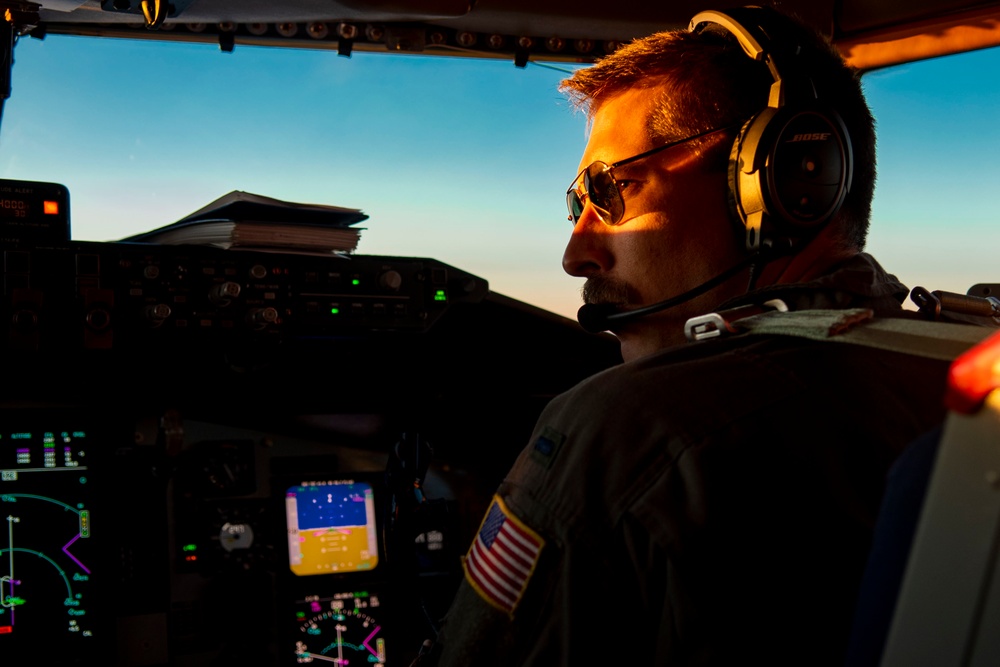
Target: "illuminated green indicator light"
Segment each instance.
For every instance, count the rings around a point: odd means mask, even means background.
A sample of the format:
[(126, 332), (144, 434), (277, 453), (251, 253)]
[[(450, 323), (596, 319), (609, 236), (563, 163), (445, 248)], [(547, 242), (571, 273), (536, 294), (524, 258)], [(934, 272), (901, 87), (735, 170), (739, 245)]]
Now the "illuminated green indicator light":
[(302, 619), (305, 618), (306, 614), (304, 612), (298, 611), (300, 612), (296, 612), (296, 616), (298, 619)]
[(183, 552), (192, 552), (197, 550), (197, 548), (196, 544), (187, 544), (182, 547)]
[(340, 311), (338, 307), (332, 307), (330, 310), (331, 314), (335, 315), (339, 314)]
[(352, 279), (352, 285), (356, 286), (359, 285), (360, 285), (361, 280), (354, 278), (356, 279)]
[(435, 292), (434, 299), (436, 301), (447, 301), (447, 296), (445, 290), (441, 289)]

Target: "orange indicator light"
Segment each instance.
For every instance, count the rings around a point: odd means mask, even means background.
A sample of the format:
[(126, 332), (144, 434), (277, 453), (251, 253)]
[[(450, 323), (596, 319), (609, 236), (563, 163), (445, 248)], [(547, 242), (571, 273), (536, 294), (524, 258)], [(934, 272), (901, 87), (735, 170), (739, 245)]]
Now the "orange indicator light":
[(43, 203), (43, 213), (47, 215), (59, 215), (59, 204), (57, 201), (45, 200)]
[(965, 414), (973, 414), (979, 410), (989, 393), (1000, 387), (1000, 333), (995, 333), (969, 349), (958, 357), (952, 364), (949, 371), (945, 403), (950, 410)]

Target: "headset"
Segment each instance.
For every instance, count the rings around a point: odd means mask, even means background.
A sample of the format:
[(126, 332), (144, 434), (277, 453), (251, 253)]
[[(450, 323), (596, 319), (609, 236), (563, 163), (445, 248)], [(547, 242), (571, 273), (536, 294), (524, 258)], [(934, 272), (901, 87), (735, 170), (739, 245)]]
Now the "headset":
[(731, 268), (688, 291), (652, 305), (623, 311), (613, 304), (585, 304), (578, 310), (578, 321), (585, 330), (593, 333), (685, 303), (750, 267), (752, 288), (759, 264), (781, 254), (793, 252), (822, 229), (838, 213), (850, 188), (853, 171), (853, 153), (849, 133), (839, 114), (819, 101), (816, 88), (799, 57), (802, 49), (791, 28), (781, 25), (789, 20), (768, 7), (746, 7), (729, 10), (700, 12), (690, 21), (689, 32), (697, 32), (714, 23), (735, 36), (746, 55), (767, 65), (773, 78), (767, 106), (744, 123), (732, 147), (729, 165), (729, 197), (732, 214), (744, 235), (748, 256)]
[(821, 230), (837, 213), (850, 189), (853, 171), (853, 155), (850, 137), (845, 124), (837, 113), (819, 100), (814, 83), (805, 70), (800, 57), (802, 46), (782, 23), (789, 20), (766, 7), (746, 7), (724, 11), (702, 11), (690, 20), (689, 31), (699, 32), (709, 25), (718, 25), (733, 35), (749, 58), (767, 65), (773, 79), (767, 106), (744, 124), (732, 147), (729, 171), (729, 198), (734, 217), (744, 230), (747, 250), (754, 254), (767, 248), (790, 249), (799, 241), (810, 238)]

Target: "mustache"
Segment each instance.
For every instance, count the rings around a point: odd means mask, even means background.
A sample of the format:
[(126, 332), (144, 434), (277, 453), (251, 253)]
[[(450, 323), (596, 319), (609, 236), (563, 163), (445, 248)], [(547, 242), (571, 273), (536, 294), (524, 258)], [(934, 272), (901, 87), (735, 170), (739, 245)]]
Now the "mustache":
[(631, 290), (626, 282), (613, 278), (604, 276), (595, 276), (587, 279), (581, 289), (581, 295), (585, 304), (608, 304), (623, 305), (629, 303)]

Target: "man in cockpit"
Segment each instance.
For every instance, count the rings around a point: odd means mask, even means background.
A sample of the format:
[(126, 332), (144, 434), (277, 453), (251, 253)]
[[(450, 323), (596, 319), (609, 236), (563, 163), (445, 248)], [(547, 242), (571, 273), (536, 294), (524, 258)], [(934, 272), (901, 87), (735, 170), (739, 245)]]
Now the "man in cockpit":
[[(624, 364), (590, 378), (551, 402), (541, 416), (530, 441), (498, 490), (463, 564), (465, 576), (429, 660), (442, 665), (734, 665), (756, 660), (768, 665), (841, 664), (887, 468), (905, 445), (940, 420), (946, 363), (897, 351), (815, 340), (795, 329), (823, 326), (831, 336), (871, 317), (903, 319), (906, 288), (864, 252), (875, 179), (875, 127), (855, 71), (817, 34), (769, 9), (747, 8), (696, 15), (690, 28), (637, 40), (563, 82), (563, 89), (590, 117), (589, 141), (566, 196), (573, 230), (562, 261), (568, 274), (585, 278), (580, 323), (594, 331), (609, 330), (620, 339)], [(757, 321), (774, 324), (766, 333), (749, 326)]]

